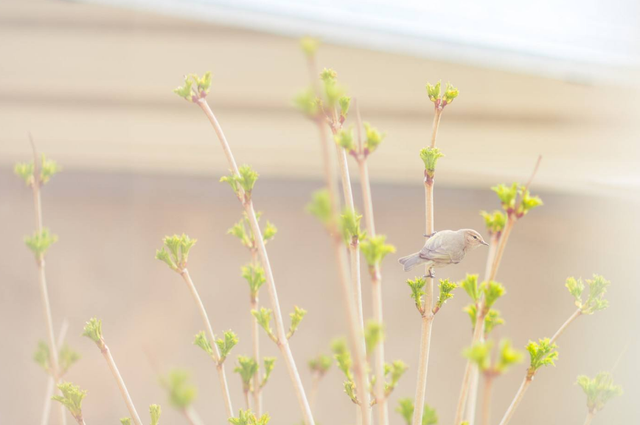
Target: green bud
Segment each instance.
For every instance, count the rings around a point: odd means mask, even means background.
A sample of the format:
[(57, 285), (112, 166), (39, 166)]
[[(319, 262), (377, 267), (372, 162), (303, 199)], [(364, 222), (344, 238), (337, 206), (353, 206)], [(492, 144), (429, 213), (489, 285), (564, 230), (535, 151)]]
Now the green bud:
[(463, 351), (463, 355), (477, 365), (479, 369), (483, 372), (487, 371), (491, 366), (491, 351), (494, 344), (490, 341), (485, 342), (478, 342)]
[(252, 246), (253, 234), (250, 238), (245, 227), (244, 222), (244, 218), (235, 223), (231, 228), (229, 228), (226, 233), (232, 235), (239, 239), (244, 246), (251, 248)]
[(439, 282), (439, 295), (434, 312), (437, 312), (446, 302), (448, 300), (453, 297), (452, 291), (459, 286), (458, 285), (449, 281), (448, 279), (441, 279)]
[(323, 225), (328, 226), (331, 221), (331, 206), (329, 193), (326, 189), (322, 189), (317, 191), (313, 193), (311, 202), (306, 205), (306, 210), (320, 220)]
[(521, 200), (517, 211), (516, 212), (517, 217), (519, 218), (527, 214), (530, 210), (542, 205), (544, 204), (541, 199), (537, 196), (530, 196), (529, 190), (525, 190), (524, 186), (520, 188)]
[(526, 348), (530, 355), (530, 364), (529, 373), (531, 377), (541, 367), (550, 365), (555, 366), (555, 361), (558, 357), (557, 346), (555, 343), (551, 345), (549, 338), (539, 339), (537, 343), (530, 340)]
[(59, 375), (62, 376), (67, 373), (71, 366), (77, 362), (81, 357), (79, 353), (72, 349), (69, 345), (65, 343), (62, 346), (59, 351), (58, 361), (59, 363)]
[(246, 201), (250, 199), (253, 188), (258, 178), (258, 173), (253, 170), (250, 165), (243, 165), (238, 169), (239, 175), (233, 174), (227, 176), (223, 176), (220, 180), (220, 182), (226, 182), (229, 184), (236, 195), (240, 196), (240, 187), (244, 192)]
[(595, 413), (603, 409), (606, 403), (613, 398), (623, 394), (622, 386), (614, 385), (612, 375), (608, 372), (601, 372), (592, 379), (584, 375), (578, 376), (577, 383), (583, 390), (587, 397), (587, 405), (589, 412), (596, 414)]
[[(163, 239), (164, 246), (160, 249), (156, 251), (156, 259), (164, 262), (173, 270), (180, 273), (187, 267), (188, 258), (190, 250), (198, 240), (189, 238), (185, 233), (180, 236), (176, 235), (170, 236), (165, 236)], [(164, 251), (166, 247), (168, 251)]]
[(25, 237), (24, 241), (27, 246), (35, 255), (37, 257), (43, 256), (46, 252), (50, 246), (58, 240), (58, 236), (50, 233), (49, 229), (43, 227), (40, 233), (36, 232), (30, 237)]
[(485, 220), (485, 224), (489, 234), (500, 234), (504, 228), (506, 223), (506, 216), (500, 211), (497, 210), (492, 213), (488, 213), (485, 211), (481, 211), (480, 214)]
[(273, 370), (275, 366), (276, 357), (265, 357), (263, 359), (265, 372), (260, 385), (261, 388), (265, 386), (268, 381)]
[(179, 410), (187, 409), (193, 402), (197, 395), (197, 390), (195, 386), (190, 383), (190, 374), (186, 370), (180, 369), (174, 369), (165, 377), (161, 378), (160, 383), (169, 392), (169, 403), (175, 408)]
[(459, 92), (459, 90), (451, 85), (450, 83), (446, 83), (445, 93), (444, 93), (442, 98), (444, 103), (444, 105), (452, 103), (454, 99), (458, 96)]
[(219, 338), (216, 340), (216, 344), (220, 352), (220, 362), (223, 362), (233, 348), (238, 342), (238, 336), (232, 331), (231, 330), (223, 332), (223, 338)]
[(350, 106), (351, 98), (347, 96), (342, 96), (338, 101), (338, 102), (340, 106), (340, 113), (343, 120), (346, 119)]
[(24, 180), (26, 185), (30, 187), (33, 183), (34, 167), (34, 162), (29, 162), (25, 163), (19, 163), (15, 164), (14, 169), (14, 173), (20, 177)]
[(267, 334), (272, 340), (277, 341), (277, 340), (270, 327), (270, 323), (272, 315), (272, 310), (261, 306), (260, 310), (251, 310), (252, 315), (253, 315), (258, 323), (267, 333)]
[(332, 69), (328, 68), (324, 68), (322, 72), (320, 74), (320, 79), (325, 83), (335, 83), (336, 81), (337, 76), (337, 72)]
[(485, 304), (486, 308), (490, 308), (496, 301), (506, 293), (505, 287), (494, 281), (488, 282), (483, 282), (480, 287), (485, 297)]
[(438, 82), (435, 86), (430, 84), (431, 83), (427, 83), (426, 87), (429, 98), (432, 102), (435, 102), (440, 99), (441, 82), (439, 80)]
[[(407, 425), (411, 425), (414, 408), (413, 400), (410, 398), (404, 398), (398, 400), (399, 405), (396, 408), (396, 412), (400, 413), (404, 419)], [(438, 418), (436, 410), (427, 404), (425, 402), (424, 407), (422, 421), (422, 425), (436, 425), (438, 422)]]
[(352, 362), (351, 355), (347, 347), (347, 343), (343, 338), (334, 340), (331, 344), (331, 349), (334, 354), (334, 357), (338, 365), (338, 367), (343, 373), (348, 380), (352, 380), (353, 376), (351, 370)]
[(150, 415), (151, 419), (151, 425), (158, 425), (160, 416), (161, 416), (161, 409), (160, 405), (155, 404), (151, 404), (149, 408)]
[(77, 421), (82, 422), (82, 402), (87, 393), (86, 391), (82, 390), (77, 386), (68, 382), (57, 384), (57, 388), (61, 391), (62, 395), (56, 395), (52, 397), (52, 400), (58, 401), (68, 409), (70, 413)]
[(423, 288), (426, 284), (426, 281), (424, 277), (417, 277), (413, 280), (408, 279), (407, 283), (411, 289), (411, 298), (413, 298), (416, 306), (420, 313), (423, 313), (423, 302), (422, 297), (425, 293)]
[(287, 334), (287, 339), (291, 338), (297, 329), (302, 320), (307, 312), (305, 309), (294, 306), (294, 312), (290, 313), (291, 323), (289, 330)]
[(368, 122), (364, 122), (365, 134), (364, 152), (365, 156), (369, 155), (375, 151), (384, 139), (386, 135), (384, 133), (380, 133), (376, 128), (372, 127)]
[(228, 421), (233, 425), (267, 425), (270, 419), (269, 415), (265, 413), (258, 418), (250, 409), (245, 410), (239, 409), (238, 417), (234, 418), (229, 418)]
[(431, 178), (433, 178), (435, 174), (435, 169), (438, 159), (444, 156), (438, 148), (426, 147), (428, 148), (423, 148), (420, 152), (420, 156), (423, 161), (427, 175)]
[(565, 286), (573, 297), (576, 299), (575, 303), (577, 307), (582, 308), (582, 294), (585, 288), (581, 278), (576, 280), (574, 277), (567, 278)]
[(334, 137), (335, 142), (341, 147), (345, 149), (349, 153), (355, 151), (355, 145), (353, 131), (350, 127), (349, 129), (341, 129)]
[(313, 57), (315, 55), (320, 44), (319, 40), (315, 38), (309, 36), (300, 38), (300, 46), (305, 55), (309, 57)]
[(366, 325), (364, 331), (366, 350), (367, 356), (371, 356), (377, 345), (381, 343), (384, 339), (384, 328), (382, 323), (376, 322), (370, 319)]
[(355, 383), (351, 380), (348, 380), (344, 382), (344, 390), (354, 404), (359, 404), (356, 393), (356, 387)]
[(174, 89), (174, 93), (188, 101), (195, 102), (200, 99), (204, 99), (210, 91), (211, 81), (211, 72), (207, 72), (201, 77), (195, 74), (190, 74), (185, 77), (183, 86), (179, 86), (178, 88)]
[(263, 236), (263, 240), (265, 243), (273, 239), (277, 233), (278, 229), (275, 225), (268, 221), (267, 220), (266, 225), (266, 226), (262, 232)]
[(87, 337), (96, 343), (100, 347), (104, 347), (104, 342), (102, 332), (102, 327), (101, 329), (102, 324), (101, 320), (96, 318), (91, 318), (86, 324), (82, 336)]
[[(63, 169), (54, 161), (46, 158), (44, 154), (41, 155), (41, 164), (39, 168), (40, 174), (38, 181), (38, 185), (44, 185), (49, 181), (51, 177), (61, 171)], [(14, 173), (23, 179), (28, 186), (31, 186), (34, 182), (34, 164), (32, 161), (27, 163), (17, 163), (14, 168)]]
[(385, 364), (385, 376), (389, 375), (390, 381), (385, 384), (385, 396), (389, 396), (396, 387), (399, 381), (399, 380), (408, 369), (408, 365), (406, 365), (403, 361), (399, 360), (395, 360), (390, 364)]
[(343, 236), (345, 243), (350, 244), (355, 240), (360, 241), (366, 237), (366, 232), (361, 231), (360, 227), (360, 223), (363, 216), (358, 214), (350, 209), (346, 209), (341, 217), (341, 228)]
[(485, 335), (488, 335), (496, 326), (501, 325), (505, 323), (504, 319), (500, 315), (500, 311), (493, 309), (489, 309), (486, 315), (484, 320), (485, 326)]
[(131, 425), (132, 423), (132, 422), (131, 418), (127, 417), (123, 418), (121, 418), (120, 421), (122, 425)]
[(309, 88), (299, 93), (294, 97), (293, 102), (294, 106), (301, 112), (309, 117), (316, 117), (320, 111), (319, 106), (319, 101), (314, 92), (313, 89)]
[(310, 369), (313, 373), (317, 373), (318, 375), (323, 376), (330, 368), (332, 364), (332, 360), (330, 356), (322, 354), (317, 357), (313, 359), (309, 360), (308, 365)]
[(243, 385), (243, 391), (247, 392), (251, 390), (251, 381), (253, 377), (258, 371), (258, 365), (255, 359), (251, 357), (245, 356), (238, 356), (237, 360), (237, 364), (233, 371), (240, 375)]
[(520, 187), (518, 183), (514, 183), (509, 187), (503, 184), (500, 184), (491, 188), (497, 195), (501, 202), (503, 209), (509, 214), (515, 210), (517, 196), (519, 192), (519, 187)]
[(47, 372), (51, 371), (50, 370), (50, 363), (49, 365), (50, 358), (50, 354), (48, 346), (44, 341), (39, 341), (35, 353), (34, 351), (33, 360)]
[(248, 283), (250, 288), (250, 292), (252, 297), (256, 297), (259, 290), (266, 281), (265, 273), (263, 268), (258, 265), (249, 264), (242, 267), (242, 276)]
[(506, 339), (502, 339), (500, 343), (498, 360), (495, 367), (496, 372), (503, 374), (512, 366), (521, 362), (524, 356), (523, 353), (513, 348), (510, 341)]
[(195, 335), (194, 345), (195, 345), (199, 347), (206, 352), (209, 356), (213, 356), (214, 355), (213, 348), (211, 344), (206, 336), (204, 331), (202, 331)]
[(387, 237), (383, 235), (376, 235), (375, 237), (367, 236), (367, 238), (360, 243), (360, 248), (367, 263), (370, 267), (379, 266), (381, 262), (387, 254), (396, 252), (396, 248), (392, 245), (385, 243)]
[(607, 288), (611, 282), (606, 280), (603, 276), (598, 275), (594, 275), (592, 280), (587, 279), (586, 281), (589, 289), (589, 293), (586, 301), (582, 307), (582, 313), (590, 315), (598, 311), (606, 309), (609, 305), (607, 300), (604, 299)]
[(476, 274), (473, 275), (467, 274), (464, 280), (459, 283), (458, 286), (462, 287), (465, 291), (470, 297), (474, 303), (478, 302), (480, 298), (480, 288), (478, 284), (478, 275)]

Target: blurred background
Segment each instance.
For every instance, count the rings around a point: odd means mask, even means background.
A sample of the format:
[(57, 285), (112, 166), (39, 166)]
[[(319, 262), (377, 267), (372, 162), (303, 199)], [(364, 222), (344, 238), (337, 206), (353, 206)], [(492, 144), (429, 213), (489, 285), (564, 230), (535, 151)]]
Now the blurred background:
[[(527, 180), (539, 154), (544, 158), (531, 190), (546, 202), (515, 226), (498, 277), (509, 291), (498, 306), (508, 323), (494, 332), (522, 347), (530, 340), (552, 335), (575, 309), (564, 284), (566, 277), (602, 274), (611, 281), (609, 310), (578, 319), (559, 340), (560, 358), (556, 367), (541, 370), (512, 421), (513, 425), (582, 423), (586, 414), (585, 399), (575, 377), (610, 369), (626, 392), (597, 415), (594, 424), (637, 423), (640, 411), (638, 324), (640, 293), (635, 266), (640, 229), (636, 221), (640, 197), (639, 89), (640, 49), (640, 4), (632, 1), (542, 1), (514, 8), (512, 2), (454, 0), (441, 5), (410, 1), (169, 1), (131, 0), (78, 1), (6, 0), (0, 3), (0, 219), (4, 242), (0, 248), (0, 362), (4, 384), (0, 388), (0, 423), (39, 424), (47, 377), (31, 359), (38, 340), (45, 338), (35, 263), (22, 238), (33, 231), (32, 194), (13, 173), (14, 162), (30, 160), (29, 131), (40, 150), (65, 167), (43, 190), (44, 224), (61, 238), (47, 255), (47, 272), (55, 328), (69, 320), (68, 342), (83, 355), (66, 378), (89, 391), (83, 407), (87, 424), (112, 424), (128, 413), (99, 350), (80, 334), (85, 321), (94, 316), (102, 318), (105, 337), (141, 415), (150, 403), (161, 403), (164, 424), (185, 423), (181, 415), (170, 408), (149, 357), (165, 372), (174, 366), (189, 369), (200, 392), (194, 406), (204, 423), (224, 424), (224, 410), (213, 365), (192, 342), (202, 323), (180, 278), (152, 257), (164, 235), (184, 232), (199, 240), (190, 257), (190, 269), (217, 332), (232, 328), (241, 338), (234, 354), (251, 354), (248, 288), (238, 269), (250, 260), (247, 251), (225, 231), (239, 218), (240, 208), (227, 186), (217, 183), (228, 167), (213, 132), (201, 111), (171, 93), (186, 73), (214, 72), (210, 101), (240, 163), (250, 163), (261, 175), (254, 196), (256, 206), (280, 229), (269, 250), (284, 313), (299, 304), (309, 312), (291, 343), (306, 389), (312, 383), (306, 361), (320, 353), (328, 353), (331, 339), (346, 334), (345, 316), (329, 241), (320, 225), (303, 210), (312, 192), (322, 186), (320, 150), (315, 127), (292, 107), (291, 97), (310, 84), (308, 71), (297, 41), (303, 34), (323, 39), (317, 65), (334, 68), (368, 121), (388, 135), (369, 163), (377, 228), (399, 249), (382, 264), (387, 359), (402, 359), (411, 366), (390, 399), (393, 407), (399, 397), (414, 397), (421, 320), (415, 310), (398, 259), (423, 245), (423, 165), (417, 152), (429, 142), (433, 109), (424, 89), (426, 82), (451, 81), (462, 93), (444, 112), (437, 144), (447, 156), (439, 161), (435, 200), (436, 229), (474, 228), (487, 235), (478, 212), (500, 207), (490, 185)], [(426, 401), (438, 410), (442, 425), (452, 422), (465, 361), (460, 354), (472, 336), (462, 291), (436, 316)], [(323, 424), (354, 424), (354, 407), (342, 390), (342, 378), (335, 367), (321, 383), (317, 407), (317, 421)], [(299, 423), (301, 416), (281, 357), (263, 400), (276, 425)], [(495, 383), (493, 417), (496, 424), (517, 390), (526, 366), (521, 364)], [(483, 273), (486, 251), (478, 249), (461, 264), (440, 271), (438, 277), (459, 280), (467, 273)], [(230, 358), (226, 365), (236, 409), (242, 406), (241, 383)], [(279, 357), (276, 347), (263, 336), (262, 353)], [(371, 315), (368, 277), (364, 277), (365, 315)], [(361, 206), (358, 180), (352, 172), (356, 203)], [(391, 424), (402, 424), (402, 417), (392, 412)]]

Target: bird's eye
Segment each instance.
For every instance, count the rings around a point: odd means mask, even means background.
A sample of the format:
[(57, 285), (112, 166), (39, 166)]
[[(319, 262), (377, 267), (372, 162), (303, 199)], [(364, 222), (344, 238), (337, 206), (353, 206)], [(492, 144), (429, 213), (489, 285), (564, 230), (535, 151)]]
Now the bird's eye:
[(478, 239), (477, 236), (474, 235), (473, 237), (474, 239)]

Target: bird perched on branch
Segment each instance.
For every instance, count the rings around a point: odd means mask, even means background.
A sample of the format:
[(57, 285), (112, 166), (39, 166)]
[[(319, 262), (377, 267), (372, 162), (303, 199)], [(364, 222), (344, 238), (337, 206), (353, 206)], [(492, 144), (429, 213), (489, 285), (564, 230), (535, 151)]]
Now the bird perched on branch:
[(470, 229), (461, 229), (456, 231), (449, 230), (439, 231), (429, 235), (423, 247), (419, 252), (400, 258), (399, 262), (403, 265), (404, 271), (408, 271), (420, 264), (425, 263), (429, 270), (428, 277), (434, 277), (433, 268), (439, 268), (444, 267), (450, 264), (456, 264), (463, 260), (466, 253), (481, 245), (488, 245), (477, 231)]

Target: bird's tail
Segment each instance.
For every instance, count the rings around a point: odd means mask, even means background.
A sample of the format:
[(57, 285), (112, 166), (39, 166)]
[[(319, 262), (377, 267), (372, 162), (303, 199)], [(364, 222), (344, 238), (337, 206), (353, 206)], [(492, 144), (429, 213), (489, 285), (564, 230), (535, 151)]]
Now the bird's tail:
[(426, 260), (420, 257), (419, 252), (403, 257), (398, 260), (400, 264), (402, 264), (405, 272), (409, 271), (415, 267), (417, 265), (425, 262)]

